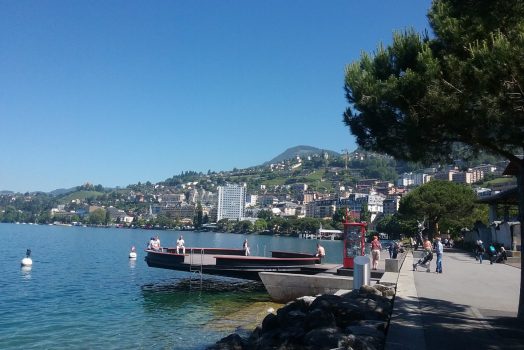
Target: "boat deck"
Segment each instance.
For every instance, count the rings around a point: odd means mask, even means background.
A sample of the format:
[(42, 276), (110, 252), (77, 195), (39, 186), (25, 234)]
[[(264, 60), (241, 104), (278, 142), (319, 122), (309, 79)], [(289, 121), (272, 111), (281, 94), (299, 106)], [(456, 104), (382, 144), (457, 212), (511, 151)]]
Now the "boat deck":
[(333, 264), (320, 264), (318, 259), (312, 255), (303, 253), (277, 252), (272, 252), (272, 257), (252, 256), (245, 256), (243, 250), (237, 249), (205, 248), (186, 248), (186, 254), (177, 254), (175, 248), (162, 248), (161, 251), (146, 250), (147, 254), (145, 259), (149, 267), (165, 268), (182, 271), (242, 278), (252, 280), (260, 280), (258, 272), (279, 272), (308, 274), (312, 275), (328, 271), (335, 271), (341, 265)]

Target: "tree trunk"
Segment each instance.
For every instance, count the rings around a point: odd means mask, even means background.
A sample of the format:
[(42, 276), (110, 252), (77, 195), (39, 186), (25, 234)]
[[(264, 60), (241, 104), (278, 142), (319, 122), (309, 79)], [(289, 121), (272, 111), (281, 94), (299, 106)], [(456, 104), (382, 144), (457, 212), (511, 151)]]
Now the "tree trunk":
[(524, 220), (524, 161), (520, 160), (517, 164), (518, 165), (517, 180), (518, 202), (519, 211), (518, 212), (518, 218), (520, 223), (521, 237), (521, 270), (520, 291), (518, 313), (518, 318), (524, 321), (524, 256), (524, 251), (522, 241), (522, 235)]

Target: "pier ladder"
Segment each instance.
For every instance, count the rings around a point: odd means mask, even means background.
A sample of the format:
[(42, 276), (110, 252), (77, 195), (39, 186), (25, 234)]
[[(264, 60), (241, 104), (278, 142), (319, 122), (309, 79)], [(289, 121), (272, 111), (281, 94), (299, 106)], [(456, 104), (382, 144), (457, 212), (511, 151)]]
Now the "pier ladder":
[[(199, 274), (200, 280), (200, 289), (202, 288), (203, 276), (202, 269), (203, 271), (204, 254), (204, 250), (203, 248), (195, 249), (191, 248), (190, 251), (190, 264), (189, 268), (190, 274), (190, 288), (192, 287), (193, 283), (193, 277), (197, 274)], [(200, 252), (199, 257), (198, 254), (198, 249)], [(194, 282), (198, 282), (197, 278)]]

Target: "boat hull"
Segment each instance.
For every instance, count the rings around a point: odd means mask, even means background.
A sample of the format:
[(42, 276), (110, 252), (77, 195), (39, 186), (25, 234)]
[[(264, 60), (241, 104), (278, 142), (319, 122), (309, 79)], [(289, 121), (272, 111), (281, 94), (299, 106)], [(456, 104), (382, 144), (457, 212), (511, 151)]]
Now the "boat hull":
[(322, 266), (314, 268), (319, 261), (312, 255), (301, 253), (279, 252), (275, 252), (277, 257), (244, 256), (244, 250), (236, 249), (206, 248), (186, 248), (186, 254), (177, 254), (175, 248), (164, 248), (160, 251), (146, 250), (147, 254), (145, 258), (146, 263), (151, 267), (162, 268), (190, 272), (195, 271), (204, 274), (216, 275), (260, 281), (259, 272), (298, 273), (317, 273), (321, 270), (326, 270)]

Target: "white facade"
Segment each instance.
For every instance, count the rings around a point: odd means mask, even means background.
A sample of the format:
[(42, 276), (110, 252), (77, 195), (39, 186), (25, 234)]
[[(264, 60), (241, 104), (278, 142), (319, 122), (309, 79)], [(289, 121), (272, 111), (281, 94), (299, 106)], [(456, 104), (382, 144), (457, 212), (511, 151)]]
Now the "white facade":
[(246, 207), (252, 207), (256, 206), (258, 199), (258, 195), (252, 194), (248, 194), (250, 195), (246, 195), (246, 199), (245, 203)]
[(244, 217), (246, 188), (244, 186), (234, 185), (228, 185), (224, 186), (219, 186), (218, 189), (217, 217), (217, 221), (220, 221), (221, 219), (240, 220)]
[(423, 173), (405, 173), (401, 175), (397, 181), (397, 186), (403, 187), (414, 186), (419, 186), (424, 184), (430, 181), (431, 177), (430, 175)]

